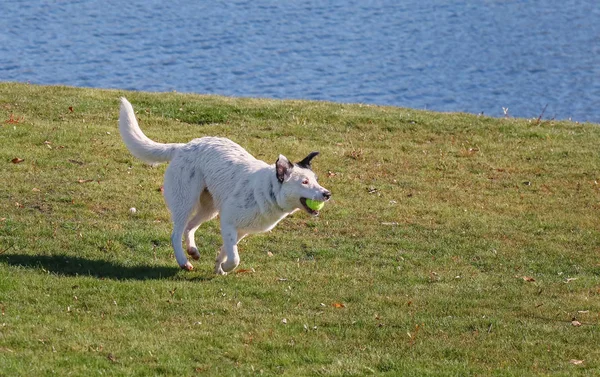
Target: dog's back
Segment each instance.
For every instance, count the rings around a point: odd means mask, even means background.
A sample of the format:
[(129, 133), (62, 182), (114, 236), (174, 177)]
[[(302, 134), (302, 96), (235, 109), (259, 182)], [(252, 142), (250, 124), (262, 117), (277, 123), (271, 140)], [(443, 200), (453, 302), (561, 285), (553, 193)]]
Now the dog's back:
[(269, 168), (268, 164), (255, 158), (238, 144), (226, 138), (212, 137), (203, 137), (194, 140), (178, 149), (174, 155), (169, 169), (173, 169), (181, 177), (187, 177), (190, 185), (203, 185), (212, 196), (218, 209), (234, 194), (240, 191), (248, 190), (252, 187), (256, 187), (254, 180), (264, 180), (260, 173)]

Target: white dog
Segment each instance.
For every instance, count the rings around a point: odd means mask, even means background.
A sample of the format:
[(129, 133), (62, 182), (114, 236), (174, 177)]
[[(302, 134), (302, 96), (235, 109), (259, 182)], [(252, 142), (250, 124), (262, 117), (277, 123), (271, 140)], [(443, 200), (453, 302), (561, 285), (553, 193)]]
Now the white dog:
[(173, 229), (171, 240), (177, 262), (184, 270), (192, 270), (193, 266), (186, 257), (182, 245), (182, 236), (188, 253), (196, 261), (200, 256), (194, 240), (195, 231), (204, 222), (212, 219), (219, 214), (223, 244), (216, 259), (215, 272), (223, 275), (239, 266), (240, 260), (237, 247), (238, 242), (248, 234), (268, 231), (284, 218), (300, 208), (314, 216), (319, 214), (306, 205), (306, 198), (323, 202), (330, 199), (331, 193), (317, 183), (317, 179), (311, 168), (311, 160), (319, 153), (314, 151), (296, 165), (280, 154), (275, 164), (271, 165), (256, 159), (240, 146), (227, 138), (205, 137), (195, 139), (186, 144), (163, 144), (155, 142), (146, 137), (139, 127), (132, 106), (126, 99), (121, 98), (119, 125), (120, 132), (126, 146), (133, 155), (148, 163), (171, 162), (165, 173), (164, 184), (164, 196), (172, 217)]

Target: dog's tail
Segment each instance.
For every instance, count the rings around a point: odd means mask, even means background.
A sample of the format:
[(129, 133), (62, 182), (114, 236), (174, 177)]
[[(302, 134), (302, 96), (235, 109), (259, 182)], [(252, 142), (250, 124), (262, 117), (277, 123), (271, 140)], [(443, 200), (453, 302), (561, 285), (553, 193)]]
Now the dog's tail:
[(158, 143), (148, 138), (140, 129), (132, 106), (126, 98), (122, 97), (121, 102), (119, 122), (119, 127), (120, 133), (125, 144), (129, 151), (136, 157), (148, 163), (154, 163), (167, 162), (171, 160), (176, 150), (184, 144), (168, 144)]

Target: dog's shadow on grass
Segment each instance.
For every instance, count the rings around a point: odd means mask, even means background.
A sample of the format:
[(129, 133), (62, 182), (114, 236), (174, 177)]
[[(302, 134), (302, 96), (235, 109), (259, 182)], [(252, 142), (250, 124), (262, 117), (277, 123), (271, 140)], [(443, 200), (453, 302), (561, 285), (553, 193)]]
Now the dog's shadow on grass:
[[(63, 255), (38, 255), (16, 254), (9, 254), (7, 255), (0, 255), (0, 262), (10, 266), (30, 268), (37, 269), (61, 276), (86, 276), (95, 277), (100, 279), (123, 280), (149, 280), (166, 279), (171, 278), (178, 274), (181, 270), (175, 267), (151, 266), (138, 265), (136, 266), (126, 266), (106, 260), (100, 260), (88, 259)], [(194, 276), (194, 280), (208, 280), (209, 278), (202, 276)]]

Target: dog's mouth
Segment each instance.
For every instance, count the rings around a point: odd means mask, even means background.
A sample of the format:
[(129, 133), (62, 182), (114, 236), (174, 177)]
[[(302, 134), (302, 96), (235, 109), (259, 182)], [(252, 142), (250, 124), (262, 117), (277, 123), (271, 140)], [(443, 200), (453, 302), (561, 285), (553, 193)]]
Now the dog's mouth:
[(300, 197), (300, 203), (301, 203), (304, 210), (308, 213), (313, 216), (317, 216), (319, 215), (319, 211), (314, 210), (308, 207), (307, 203), (306, 202), (307, 198), (302, 197), (301, 199)]

